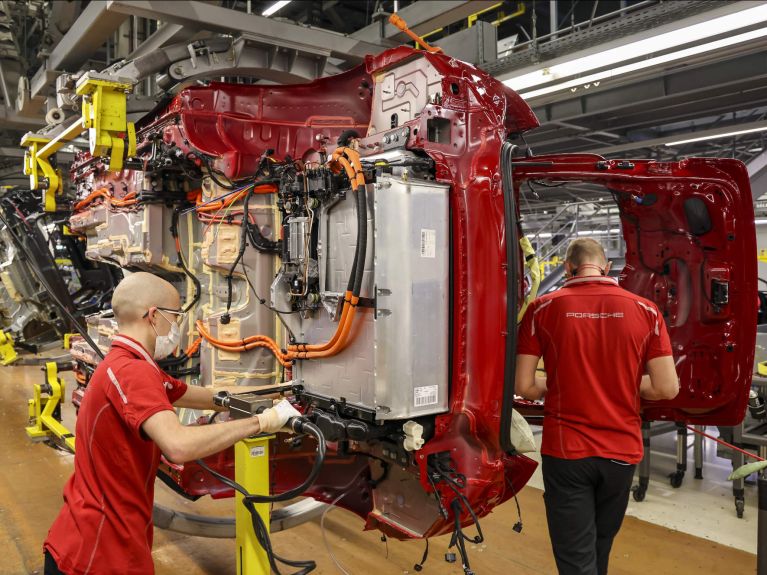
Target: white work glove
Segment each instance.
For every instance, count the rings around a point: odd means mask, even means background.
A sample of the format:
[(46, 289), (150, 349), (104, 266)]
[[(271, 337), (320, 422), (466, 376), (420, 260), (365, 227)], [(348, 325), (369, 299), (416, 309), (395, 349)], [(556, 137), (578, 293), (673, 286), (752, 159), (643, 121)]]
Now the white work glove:
[(259, 422), (261, 433), (274, 433), (281, 431), (292, 432), (291, 428), (285, 428), (286, 424), (291, 417), (301, 417), (301, 413), (292, 406), (288, 400), (285, 399), (275, 402), (274, 406), (255, 416)]

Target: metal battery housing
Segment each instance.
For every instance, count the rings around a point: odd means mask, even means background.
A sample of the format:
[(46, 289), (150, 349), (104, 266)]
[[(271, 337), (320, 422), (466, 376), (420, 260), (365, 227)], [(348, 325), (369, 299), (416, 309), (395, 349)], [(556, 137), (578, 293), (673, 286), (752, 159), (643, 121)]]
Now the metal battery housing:
[[(297, 360), (294, 373), (308, 394), (337, 401), (370, 413), (379, 421), (404, 419), (447, 411), (448, 394), (449, 280), (449, 185), (382, 174), (374, 185), (367, 185), (368, 203), (368, 246), (361, 296), (371, 307), (358, 307), (350, 343), (340, 354), (321, 360)], [(353, 193), (319, 210), (319, 261), (322, 308), (304, 317), (293, 317), (291, 327), (299, 339), (311, 343), (327, 341), (336, 329), (341, 301), (351, 269), (356, 241), (356, 215)], [(279, 276), (272, 289), (274, 306), (286, 306)]]

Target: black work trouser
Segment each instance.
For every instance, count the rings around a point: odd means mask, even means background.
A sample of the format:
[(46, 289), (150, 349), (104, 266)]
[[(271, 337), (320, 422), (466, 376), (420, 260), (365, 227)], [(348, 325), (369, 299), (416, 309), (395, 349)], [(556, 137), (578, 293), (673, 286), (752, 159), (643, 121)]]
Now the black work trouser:
[(619, 531), (627, 507), (635, 466), (618, 461), (594, 457), (572, 460), (567, 460), (544, 455), (542, 469), (545, 488), (544, 499), (551, 542), (558, 569), (560, 575), (606, 575), (610, 551), (615, 536)]
[(66, 575), (58, 567), (56, 562), (50, 553), (46, 550), (44, 554), (44, 575)]

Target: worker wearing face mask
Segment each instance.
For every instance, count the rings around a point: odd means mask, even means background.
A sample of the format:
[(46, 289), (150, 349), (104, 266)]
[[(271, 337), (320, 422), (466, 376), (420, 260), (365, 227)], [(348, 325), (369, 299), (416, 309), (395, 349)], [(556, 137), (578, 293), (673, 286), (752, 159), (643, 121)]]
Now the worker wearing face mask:
[(251, 435), (276, 432), (284, 427), (289, 418), (301, 415), (285, 400), (255, 417), (213, 425), (185, 426), (180, 423), (173, 407), (223, 410), (213, 404), (213, 390), (189, 385), (163, 372), (155, 360), (165, 358), (177, 348), (185, 317), (177, 290), (168, 282), (152, 274), (140, 272), (126, 277), (113, 292), (112, 306), (120, 332), (113, 337), (110, 351), (97, 367), (90, 381), (78, 414), (76, 429), (77, 444), (74, 472), (64, 488), (64, 505), (50, 530), (44, 545), (46, 575), (104, 574), (145, 575), (154, 573), (151, 551), (153, 534), (152, 526), (153, 488), (161, 453), (173, 463), (183, 463), (216, 453)]

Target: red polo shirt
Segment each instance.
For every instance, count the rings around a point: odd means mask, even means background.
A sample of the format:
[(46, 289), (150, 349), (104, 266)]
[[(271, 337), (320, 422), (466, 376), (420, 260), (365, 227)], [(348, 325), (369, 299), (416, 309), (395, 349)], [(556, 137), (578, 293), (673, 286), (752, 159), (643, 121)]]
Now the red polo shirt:
[(101, 574), (144, 575), (155, 573), (151, 554), (153, 535), (152, 517), (154, 481), (161, 454), (156, 444), (142, 433), (141, 425), (151, 415), (164, 410), (173, 410), (172, 403), (186, 393), (186, 384), (164, 373), (139, 342), (122, 335), (113, 337), (111, 350), (99, 364), (90, 381), (79, 411), (76, 426), (75, 471), (64, 488), (64, 505), (50, 530), (43, 547), (52, 554), (61, 570), (68, 575), (97, 575)]
[(646, 362), (651, 359), (672, 354), (670, 342), (663, 318), (655, 304), (621, 288), (615, 279), (603, 276), (570, 278), (559, 291), (539, 297), (527, 309), (519, 330), (517, 353), (543, 357), (547, 376), (547, 391), (544, 408), (544, 420), (541, 454), (566, 459), (599, 457), (637, 463), (642, 459), (642, 450), (639, 386)]

